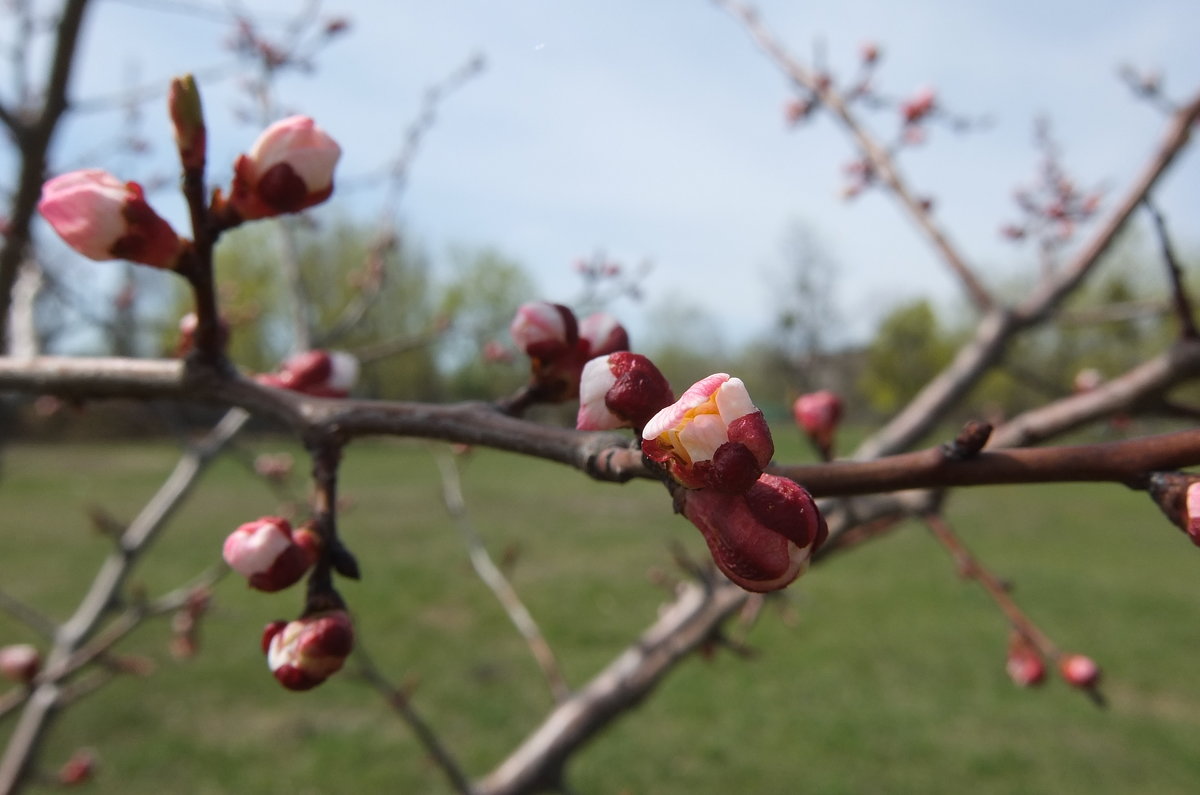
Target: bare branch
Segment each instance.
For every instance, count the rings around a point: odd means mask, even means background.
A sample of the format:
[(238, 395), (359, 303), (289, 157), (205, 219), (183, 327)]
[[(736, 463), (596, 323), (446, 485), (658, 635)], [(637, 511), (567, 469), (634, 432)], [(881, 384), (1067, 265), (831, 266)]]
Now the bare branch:
[(484, 543), (469, 518), (462, 490), (458, 465), (454, 456), (445, 450), (439, 450), (436, 455), (442, 482), (443, 501), (448, 512), (455, 522), (466, 544), (472, 565), (480, 579), (489, 587), (528, 646), (542, 673), (556, 702), (561, 703), (570, 696), (570, 689), (553, 652), (532, 615), (525, 606), (512, 585), (493, 561)]
[(1177, 316), (1181, 325), (1181, 336), (1190, 339), (1198, 336), (1191, 302), (1183, 278), (1182, 269), (1174, 253), (1164, 218), (1154, 205), (1148, 195), (1143, 204), (1153, 219), (1164, 262), (1167, 267)]
[(714, 0), (740, 20), (755, 42), (793, 82), (811, 92), (845, 127), (876, 175), (888, 188), (961, 282), (969, 299), (978, 311), (987, 312), (993, 308), (994, 302), (989, 292), (948, 237), (934, 221), (927, 203), (915, 195), (901, 175), (893, 159), (885, 147), (881, 146), (851, 112), (843, 96), (828, 80), (823, 80), (803, 66), (786, 51), (748, 6), (734, 0)]
[(637, 640), (578, 692), (551, 712), (537, 729), (504, 761), (475, 786), (480, 795), (510, 795), (559, 786), (564, 766), (569, 757), (621, 714), (642, 701), (670, 671), (709, 638), (722, 621), (739, 610), (749, 597), (748, 593), (725, 580), (706, 586), (690, 583), (683, 586), (677, 598)]

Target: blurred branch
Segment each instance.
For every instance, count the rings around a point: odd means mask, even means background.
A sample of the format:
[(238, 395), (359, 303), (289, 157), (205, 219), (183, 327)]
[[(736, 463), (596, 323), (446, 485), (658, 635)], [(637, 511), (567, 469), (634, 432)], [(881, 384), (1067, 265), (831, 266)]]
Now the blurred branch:
[(1177, 316), (1180, 322), (1181, 334), (1185, 339), (1193, 339), (1198, 336), (1191, 301), (1183, 277), (1182, 269), (1175, 255), (1164, 218), (1154, 205), (1150, 197), (1146, 196), (1144, 206), (1152, 217), (1162, 253), (1163, 260), (1167, 268)]
[(468, 778), (429, 724), (412, 705), (408, 692), (392, 684), (373, 661), (359, 641), (353, 654), (359, 664), (359, 675), (383, 696), (391, 708), (396, 712), (415, 734), (456, 792), (469, 795), (473, 792)]
[(66, 0), (59, 21), (51, 64), (40, 111), (28, 121), (17, 117), (12, 110), (2, 119), (10, 129), (20, 157), (19, 172), (8, 212), (7, 228), (0, 251), (0, 353), (7, 351), (7, 323), (12, 297), (13, 285), (31, 239), (30, 226), (47, 168), (47, 153), (54, 132), (67, 106), (66, 91), (76, 52), (87, 0)]
[(928, 204), (915, 195), (902, 177), (889, 151), (877, 142), (850, 110), (845, 99), (829, 80), (807, 69), (788, 53), (759, 19), (757, 12), (736, 0), (714, 0), (739, 20), (756, 43), (792, 82), (810, 92), (842, 123), (870, 165), (873, 172), (889, 189), (960, 281), (970, 301), (979, 312), (989, 312), (995, 301), (963, 257), (933, 219)]
[(74, 670), (72, 663), (99, 627), (103, 618), (114, 606), (118, 593), (142, 555), (194, 487), (209, 463), (242, 428), (251, 416), (246, 411), (231, 408), (206, 437), (185, 452), (168, 478), (131, 523), (97, 573), (88, 591), (72, 616), (55, 632), (55, 644), (48, 657), (45, 671), (32, 691), (0, 761), (0, 793), (12, 793), (24, 779), (50, 723), (61, 708), (65, 694), (62, 678)]
[(485, 545), (468, 516), (457, 460), (448, 450), (438, 450), (435, 455), (441, 477), (443, 501), (447, 511), (457, 526), (466, 544), (472, 565), (477, 574), (493, 593), (528, 646), (542, 673), (556, 702), (561, 703), (570, 696), (570, 690), (554, 653), (534, 619), (509, 581), (493, 561)]
[(662, 610), (658, 619), (632, 644), (581, 689), (553, 710), (511, 755), (474, 786), (479, 795), (506, 795), (561, 788), (565, 764), (572, 754), (592, 739), (616, 718), (638, 704), (651, 693), (661, 680), (708, 639), (725, 619), (740, 610), (750, 594), (722, 579), (709, 584), (688, 583), (682, 586), (674, 602)]

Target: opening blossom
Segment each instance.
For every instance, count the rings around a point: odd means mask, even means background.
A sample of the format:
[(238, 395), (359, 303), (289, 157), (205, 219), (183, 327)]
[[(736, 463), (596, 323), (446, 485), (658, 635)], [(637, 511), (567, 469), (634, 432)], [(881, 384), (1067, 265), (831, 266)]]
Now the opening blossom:
[(240, 526), (226, 538), (223, 549), (223, 558), (233, 570), (246, 577), (251, 587), (264, 592), (274, 592), (289, 587), (300, 580), (316, 560), (320, 541), (313, 531), (303, 527), (293, 533), (290, 523), (281, 517), (267, 516)]
[(354, 645), (354, 630), (346, 610), (336, 609), (312, 614), (290, 622), (276, 621), (265, 628), (262, 640), (262, 648), (267, 657), (268, 666), (277, 680), (288, 689), (300, 691), (314, 688), (342, 668)]
[(121, 259), (161, 268), (173, 268), (182, 248), (182, 241), (172, 227), (146, 203), (142, 187), (137, 182), (124, 182), (101, 169), (85, 169), (64, 174), (46, 181), (37, 209), (69, 246), (84, 256), (97, 261)]
[(340, 145), (309, 117), (296, 115), (274, 122), (261, 133), (248, 154), (240, 155), (235, 164), (235, 172), (228, 204), (245, 221), (298, 212), (325, 201), (332, 194), (334, 169), (341, 155)]
[(732, 493), (744, 492), (756, 481), (773, 456), (774, 449), (769, 428), (761, 412), (754, 405), (743, 382), (724, 373), (718, 373), (699, 381), (686, 391), (677, 402), (662, 409), (647, 422), (642, 433), (643, 452), (653, 460), (665, 466), (673, 478), (683, 486), (694, 489), (709, 488)]

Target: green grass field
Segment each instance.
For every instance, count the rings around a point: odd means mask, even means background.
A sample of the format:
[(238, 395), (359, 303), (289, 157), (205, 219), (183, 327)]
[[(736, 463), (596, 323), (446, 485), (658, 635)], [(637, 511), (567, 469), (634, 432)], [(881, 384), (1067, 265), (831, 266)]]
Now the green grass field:
[[(787, 591), (794, 622), (770, 608), (748, 638), (759, 655), (747, 661), (726, 653), (688, 660), (654, 696), (580, 754), (570, 771), (576, 791), (587, 793), (1192, 793), (1200, 790), (1200, 555), (1145, 497), (1113, 486), (984, 488), (956, 494), (948, 510), (968, 545), (1016, 587), (1016, 597), (1065, 649), (1086, 652), (1103, 664), (1109, 709), (1102, 711), (1057, 680), (1031, 692), (1014, 687), (1004, 673), (1006, 626), (978, 586), (958, 579), (945, 552), (916, 524), (817, 568)], [(147, 624), (120, 647), (158, 662), (149, 678), (122, 677), (73, 708), (55, 726), (43, 760), (51, 771), (79, 745), (97, 749), (102, 765), (89, 791), (108, 793), (220, 793), (445, 792), (447, 787), (406, 728), (364, 683), (344, 674), (306, 695), (286, 692), (271, 679), (257, 645), (263, 624), (298, 612), (301, 593), (258, 594), (229, 578), (218, 586), (198, 657), (182, 663), (168, 656), (166, 621)], [(435, 462), (424, 445), (374, 442), (349, 447), (343, 474), (343, 535), (361, 561), (365, 579), (341, 588), (356, 614), (362, 642), (395, 680), (411, 683), (416, 703), (473, 775), (487, 771), (535, 725), (552, 702), (527, 651), (469, 565), (457, 533), (441, 508)], [(473, 518), (494, 553), (516, 549), (514, 581), (560, 657), (572, 685), (584, 682), (652, 621), (665, 596), (649, 572), (672, 570), (668, 544), (677, 541), (701, 555), (702, 540), (654, 483), (598, 484), (557, 465), (481, 451), (466, 466), (465, 486)], [(0, 488), (0, 587), (60, 619), (68, 615), (107, 548), (84, 517), (91, 504), (128, 519), (175, 460), (169, 445), (14, 446), (5, 452)], [(214, 467), (134, 577), (150, 596), (181, 583), (218, 559), (222, 539), (237, 523), (280, 510), (275, 497), (234, 459)], [(33, 639), (26, 629), (0, 614), (0, 643)], [(285, 449), (270, 439), (243, 443), (250, 452)]]

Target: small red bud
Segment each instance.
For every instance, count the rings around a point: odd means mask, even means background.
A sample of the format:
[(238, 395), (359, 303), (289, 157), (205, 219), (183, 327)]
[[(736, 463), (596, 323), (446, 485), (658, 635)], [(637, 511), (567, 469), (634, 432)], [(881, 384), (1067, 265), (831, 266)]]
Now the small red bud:
[(1072, 686), (1083, 689), (1090, 689), (1098, 683), (1101, 673), (1096, 663), (1090, 658), (1081, 654), (1068, 654), (1060, 659), (1059, 664), (1060, 671), (1064, 679)]

